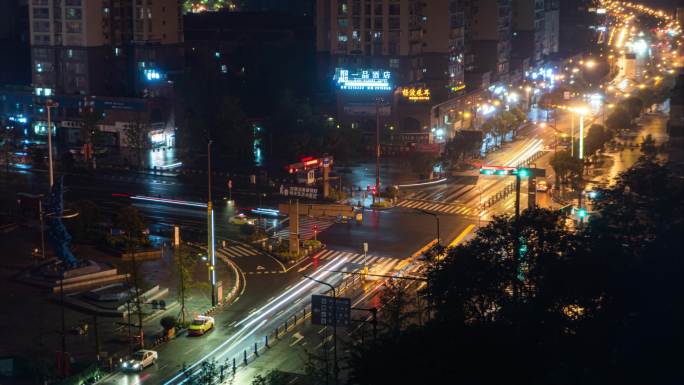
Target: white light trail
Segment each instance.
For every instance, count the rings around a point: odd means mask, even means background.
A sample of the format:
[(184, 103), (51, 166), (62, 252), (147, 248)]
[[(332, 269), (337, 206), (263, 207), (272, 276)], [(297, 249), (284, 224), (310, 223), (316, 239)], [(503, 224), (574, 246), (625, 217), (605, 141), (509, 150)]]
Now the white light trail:
[[(242, 336), (242, 338), (231, 345), (220, 354), (219, 358), (228, 353), (235, 346), (254, 333), (269, 320), (263, 318), (272, 313), (280, 307), (292, 300), (293, 297), (317, 283), (308, 279), (304, 279), (296, 285), (241, 321), (236, 326), (240, 325), (250, 318), (257, 317), (243, 325), (240, 330), (203, 357), (187, 368), (186, 370), (191, 370), (218, 352), (236, 339), (237, 337)], [(331, 273), (329, 270), (336, 270), (347, 261), (346, 257), (333, 260), (325, 266), (325, 270), (321, 270), (318, 274), (315, 274), (311, 277), (320, 280)], [(164, 383), (164, 385), (168, 385), (172, 384), (185, 374), (182, 371)], [(257, 323), (260, 323), (246, 334), (242, 334), (247, 329)], [(181, 385), (188, 379), (186, 378), (177, 384)], [(279, 301), (277, 301), (284, 296), (287, 296)], [(270, 309), (263, 309), (270, 307)], [(301, 285), (298, 289), (296, 288)]]
[(195, 207), (199, 207), (206, 208), (207, 204), (205, 203), (186, 201), (170, 199), (135, 195), (130, 197), (131, 199), (138, 200), (153, 202), (158, 203), (164, 203), (177, 205)]

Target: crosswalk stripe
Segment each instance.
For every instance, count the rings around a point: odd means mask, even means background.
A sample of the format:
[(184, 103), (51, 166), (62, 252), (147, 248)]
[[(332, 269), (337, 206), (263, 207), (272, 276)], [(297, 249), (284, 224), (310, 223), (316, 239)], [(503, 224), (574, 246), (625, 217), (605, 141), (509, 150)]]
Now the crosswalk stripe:
[(236, 248), (232, 247), (226, 249), (229, 255), (233, 256), (237, 256), (242, 257), (247, 256), (244, 252)]
[(464, 185), (454, 191), (454, 193), (450, 194), (447, 198), (447, 200), (452, 200), (465, 194), (470, 191), (474, 188), (474, 186)]
[(331, 258), (338, 253), (338, 251), (332, 250), (328, 249), (330, 250), (325, 250), (323, 254), (318, 258), (322, 259), (329, 259)]
[(233, 246), (236, 248), (240, 250), (242, 250), (248, 255), (255, 255), (257, 254), (254, 250), (244, 247), (237, 245), (239, 246)]

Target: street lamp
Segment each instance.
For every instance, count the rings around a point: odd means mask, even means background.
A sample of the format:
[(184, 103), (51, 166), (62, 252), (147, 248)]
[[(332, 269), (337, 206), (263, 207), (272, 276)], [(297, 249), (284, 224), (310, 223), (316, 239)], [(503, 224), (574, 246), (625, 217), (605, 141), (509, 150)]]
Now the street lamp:
[(48, 147), (49, 179), (49, 183), (51, 189), (54, 183), (53, 161), (52, 136), (52, 132), (51, 107), (58, 107), (59, 103), (49, 99), (44, 102), (46, 108), (47, 116), (47, 135)]
[(584, 137), (584, 116), (588, 113), (588, 109), (585, 107), (581, 107), (572, 109), (571, 110), (579, 115), (580, 120), (579, 125), (579, 159), (583, 159)]
[(441, 246), (440, 239), (440, 227), (439, 216), (436, 214), (422, 209), (416, 208), (413, 209), (427, 215), (433, 216), (436, 220), (436, 232), (437, 238), (436, 236), (437, 242), (437, 246)]
[(214, 214), (212, 204), (212, 197), (211, 192), (212, 192), (211, 150), (212, 140), (209, 140), (207, 145), (208, 153), (208, 157), (207, 161), (208, 165), (208, 192), (207, 215), (208, 237), (208, 244), (207, 249), (210, 261), (210, 272), (211, 294), (211, 299), (212, 307), (216, 305), (215, 287), (216, 285), (215, 259), (214, 238)]

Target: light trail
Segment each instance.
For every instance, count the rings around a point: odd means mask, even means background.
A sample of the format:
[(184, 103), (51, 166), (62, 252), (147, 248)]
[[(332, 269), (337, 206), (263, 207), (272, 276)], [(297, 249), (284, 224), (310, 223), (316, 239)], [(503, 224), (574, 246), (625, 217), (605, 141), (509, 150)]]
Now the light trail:
[(150, 197), (137, 195), (135, 195), (130, 197), (131, 199), (159, 203), (164, 203), (177, 205), (184, 206), (195, 207), (208, 208), (206, 203), (186, 201), (163, 198)]
[[(200, 364), (220, 351), (225, 348), (225, 350), (218, 355), (219, 359), (227, 354), (240, 343), (260, 329), (268, 321), (265, 317), (281, 307), (283, 305), (290, 302), (293, 297), (313, 286), (316, 282), (305, 279), (291, 289), (285, 292), (255, 312), (251, 314), (237, 324), (236, 327), (242, 324), (247, 320), (252, 319), (241, 327), (239, 331), (187, 368), (186, 370), (192, 370)], [(334, 270), (338, 268), (347, 261), (347, 258), (340, 258), (332, 261), (326, 265), (326, 269)], [(164, 385), (174, 384), (185, 373), (181, 372), (165, 382)], [(314, 274), (315, 278), (319, 280), (331, 274), (331, 271), (321, 270), (318, 274)], [(184, 384), (189, 378), (186, 378), (176, 384)], [(245, 333), (251, 326), (255, 326), (249, 332)], [(235, 341), (238, 337), (242, 337), (239, 340)], [(191, 375), (196, 375), (196, 371)], [(288, 292), (292, 292), (288, 296)], [(285, 296), (285, 298), (278, 300)], [(301, 285), (298, 289), (296, 288)]]
[[(247, 317), (236, 324), (237, 327), (248, 321), (249, 319), (258, 315), (266, 308), (271, 306), (282, 298), (287, 296), (286, 300), (314, 284), (314, 282), (307, 279), (304, 279), (289, 289), (284, 292), (274, 299), (256, 311), (247, 316)], [(340, 266), (348, 259), (346, 256), (342, 258), (337, 258), (322, 267), (320, 271), (312, 275), (312, 278), (321, 279), (330, 274), (327, 270), (335, 270)], [(260, 315), (263, 316), (269, 313), (267, 312)], [(291, 292), (295, 293), (288, 295)], [(280, 304), (274, 306), (278, 307)]]
[(447, 181), (447, 178), (444, 178), (434, 181), (419, 183), (410, 184), (398, 185), (397, 187), (401, 188), (402, 187), (411, 187), (424, 186), (441, 183)]

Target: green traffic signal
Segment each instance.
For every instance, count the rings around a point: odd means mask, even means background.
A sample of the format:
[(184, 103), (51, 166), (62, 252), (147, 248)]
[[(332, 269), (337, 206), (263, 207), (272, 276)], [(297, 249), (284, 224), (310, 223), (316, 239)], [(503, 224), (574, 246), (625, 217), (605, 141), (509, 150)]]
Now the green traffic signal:
[(587, 209), (581, 208), (579, 209), (578, 210), (578, 217), (583, 219), (584, 218), (587, 216), (587, 211), (585, 210)]
[(517, 170), (517, 174), (521, 177), (527, 177), (531, 174), (530, 173), (529, 169), (523, 168), (521, 168)]

